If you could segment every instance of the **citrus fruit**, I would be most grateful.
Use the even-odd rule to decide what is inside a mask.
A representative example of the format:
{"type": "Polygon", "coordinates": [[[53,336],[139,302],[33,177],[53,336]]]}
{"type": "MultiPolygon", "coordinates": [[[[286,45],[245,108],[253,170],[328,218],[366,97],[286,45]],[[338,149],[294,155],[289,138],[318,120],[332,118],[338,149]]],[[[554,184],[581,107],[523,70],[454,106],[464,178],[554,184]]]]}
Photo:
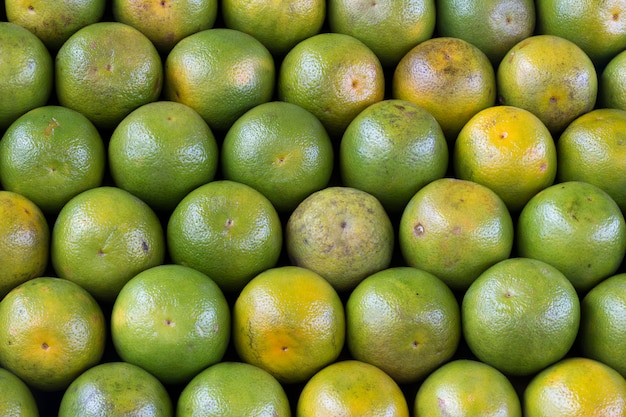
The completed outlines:
{"type": "Polygon", "coordinates": [[[106,322],[101,308],[89,293],[77,284],[61,278],[38,277],[24,283],[10,291],[0,302],[0,366],[12,372],[33,388],[46,391],[56,391],[64,389],[81,373],[99,362],[104,352],[106,340],[106,322]]]}
{"type": "Polygon", "coordinates": [[[565,274],[579,292],[585,292],[602,280],[615,273],[621,265],[626,249],[626,225],[621,211],[613,199],[599,187],[585,182],[570,181],[568,182],[555,184],[541,191],[532,198],[520,213],[517,224],[516,237],[517,249],[520,256],[542,260],[554,266],[565,274]]]}
{"type": "Polygon", "coordinates": [[[383,416],[409,417],[408,405],[401,389],[391,377],[375,366],[355,360],[344,360],[327,366],[314,375],[305,385],[297,402],[297,416],[302,417],[327,416],[343,416],[347,417],[366,416],[383,416]]]}
{"type": "Polygon", "coordinates": [[[560,136],[556,144],[558,165],[557,174],[557,182],[576,181],[582,181],[594,184],[609,194],[615,201],[623,212],[626,212],[626,177],[621,174],[626,174],[626,119],[626,110],[612,109],[595,109],[575,119],[564,131],[560,136]]]}
{"type": "Polygon", "coordinates": [[[263,43],[274,56],[282,58],[289,50],[299,42],[320,32],[324,23],[326,14],[326,2],[322,0],[307,0],[295,2],[288,0],[281,0],[270,2],[259,0],[222,0],[220,4],[223,21],[226,27],[248,33],[263,43]]]}
{"type": "Polygon", "coordinates": [[[241,290],[249,280],[259,273],[274,266],[278,261],[282,248],[282,224],[277,212],[268,199],[259,192],[244,184],[228,180],[212,181],[188,193],[172,212],[167,225],[167,239],[169,254],[173,262],[199,270],[215,281],[225,293],[235,293],[241,290]]]}
{"type": "Polygon", "coordinates": [[[453,37],[459,38],[471,43],[485,53],[494,66],[498,65],[510,48],[520,41],[534,34],[536,19],[535,1],[530,0],[508,0],[504,1],[496,0],[437,0],[437,28],[440,36],[453,37]]]}
{"type": "Polygon", "coordinates": [[[416,382],[450,359],[456,352],[461,336],[461,321],[459,305],[452,291],[440,279],[429,273],[415,268],[405,267],[394,267],[375,273],[361,281],[349,296],[345,305],[346,313],[346,343],[353,358],[376,366],[384,371],[397,382],[402,384],[416,382]]]}
{"type": "Polygon", "coordinates": [[[5,369],[0,368],[0,388],[3,394],[0,403],[0,414],[4,416],[29,417],[39,417],[39,410],[33,393],[27,385],[19,378],[16,375],[5,369]]]}
{"type": "Polygon", "coordinates": [[[42,275],[46,270],[49,258],[50,236],[50,229],[44,214],[32,201],[19,194],[4,190],[0,190],[0,248],[0,263],[2,267],[0,271],[0,300],[4,297],[10,290],[24,282],[42,275]]]}
{"type": "Polygon", "coordinates": [[[226,131],[238,117],[254,106],[269,101],[273,95],[275,83],[275,69],[273,57],[260,41],[243,32],[225,28],[215,28],[201,31],[188,36],[177,43],[166,57],[165,64],[165,77],[164,96],[169,100],[185,104],[197,111],[214,131],[226,131]]]}
{"type": "Polygon", "coordinates": [[[0,142],[0,181],[4,189],[16,192],[28,198],[45,212],[55,214],[73,197],[81,192],[101,185],[105,174],[106,160],[105,146],[98,130],[85,116],[78,112],[61,106],[51,105],[34,109],[21,116],[7,129],[0,142]]]}
{"type": "Polygon", "coordinates": [[[84,191],[73,198],[61,209],[52,229],[51,254],[52,266],[59,276],[79,284],[86,289],[99,301],[112,302],[126,282],[143,270],[163,263],[165,256],[165,238],[160,220],[147,204],[131,194],[117,187],[103,186],[84,191]]]}
{"type": "Polygon", "coordinates": [[[380,202],[370,194],[350,187],[340,186],[332,186],[316,192],[307,197],[290,215],[286,225],[285,236],[287,253],[293,264],[313,270],[329,281],[335,289],[342,292],[351,290],[365,277],[388,267],[391,261],[394,245],[394,232],[392,223],[380,202]]]}
{"type": "Polygon", "coordinates": [[[514,45],[500,63],[497,70],[498,99],[500,103],[525,109],[533,113],[543,122],[553,135],[559,134],[569,123],[579,116],[593,109],[596,101],[598,88],[598,76],[591,60],[580,47],[567,39],[552,35],[536,35],[527,38],[514,45]]]}
{"type": "Polygon", "coordinates": [[[140,366],[166,384],[179,384],[187,382],[205,368],[219,361],[225,353],[230,337],[230,313],[228,304],[222,292],[214,281],[199,271],[180,265],[160,265],[138,273],[124,285],[113,304],[111,316],[111,335],[116,352],[124,361],[140,366]]]}
{"type": "Polygon", "coordinates": [[[526,258],[509,258],[494,265],[481,274],[466,291],[461,304],[462,326],[464,338],[473,354],[480,360],[509,375],[530,375],[563,358],[574,344],[580,321],[580,305],[577,293],[567,278],[557,269],[542,261],[526,258]]]}
{"type": "Polygon", "coordinates": [[[167,53],[181,40],[187,36],[213,27],[218,15],[218,0],[210,0],[156,1],[141,0],[112,0],[111,5],[113,18],[117,21],[133,26],[144,34],[157,48],[162,53],[167,53]]]}
{"type": "Polygon", "coordinates": [[[156,211],[171,212],[183,197],[197,187],[213,180],[216,173],[219,159],[219,151],[213,132],[199,114],[191,108],[181,103],[165,101],[158,101],[143,105],[132,112],[121,121],[113,131],[108,144],[108,160],[111,177],[117,186],[136,195],[156,211]]]}
{"type": "Polygon", "coordinates": [[[147,37],[131,26],[117,22],[104,21],[85,26],[73,34],[62,46],[56,55],[55,68],[55,80],[56,92],[59,104],[82,113],[100,129],[112,129],[130,112],[141,105],[154,101],[160,96],[163,80],[163,70],[161,58],[156,49],[147,37]]]}
{"type": "Polygon", "coordinates": [[[622,376],[626,375],[626,286],[626,273],[619,273],[601,282],[592,288],[584,297],[581,302],[581,321],[579,333],[579,337],[582,354],[586,357],[603,362],[619,372],[622,376]]]}
{"type": "Polygon", "coordinates": [[[268,269],[256,276],[242,289],[235,302],[232,310],[233,318],[232,338],[235,349],[241,359],[246,362],[264,369],[282,383],[297,383],[305,381],[322,368],[337,359],[343,347],[345,339],[345,317],[344,308],[338,294],[326,280],[311,270],[295,266],[285,266],[268,269]]]}
{"type": "Polygon", "coordinates": [[[16,24],[8,22],[0,22],[0,92],[2,99],[0,106],[0,133],[21,115],[34,108],[45,105],[50,97],[53,89],[54,75],[53,77],[54,64],[50,53],[40,39],[28,30],[16,24]]]}
{"type": "Polygon", "coordinates": [[[436,37],[425,41],[417,45],[404,55],[395,68],[392,80],[392,97],[409,101],[421,106],[432,114],[440,125],[447,139],[453,143],[464,124],[477,112],[495,104],[496,98],[495,72],[488,58],[480,49],[468,42],[458,38],[446,37],[436,37]]]}
{"type": "Polygon", "coordinates": [[[485,363],[474,360],[458,359],[443,365],[430,374],[420,386],[414,401],[414,416],[419,417],[427,416],[438,417],[454,416],[481,417],[497,416],[522,417],[521,403],[517,393],[512,383],[506,376],[496,369],[485,363]]]}
{"type": "Polygon", "coordinates": [[[476,182],[486,186],[497,193],[512,213],[518,213],[530,198],[543,189],[553,184],[557,173],[557,151],[552,135],[540,119],[530,112],[520,108],[503,105],[484,109],[471,118],[458,135],[453,154],[453,167],[457,178],[476,182]]]}
{"type": "Polygon", "coordinates": [[[290,417],[291,411],[287,394],[279,382],[268,372],[258,367],[247,363],[227,361],[210,366],[195,377],[184,387],[178,399],[177,406],[177,417],[195,416],[216,417],[257,417],[261,416],[290,417]]]}
{"type": "Polygon", "coordinates": [[[310,112],[294,104],[278,101],[274,101],[258,105],[247,112],[234,123],[225,136],[221,148],[221,156],[222,170],[225,178],[246,184],[256,189],[269,199],[279,212],[290,212],[308,195],[325,187],[330,181],[334,164],[334,149],[328,134],[319,120],[310,112]]]}
{"type": "Polygon", "coordinates": [[[105,0],[76,0],[56,1],[34,0],[5,0],[6,13],[8,21],[20,25],[33,33],[52,51],[56,52],[71,35],[83,27],[101,20],[104,15],[107,3],[105,0]]]}
{"type": "Polygon", "coordinates": [[[474,182],[451,178],[443,178],[427,184],[413,196],[402,213],[399,226],[399,244],[402,255],[408,265],[434,274],[454,290],[464,290],[486,269],[497,262],[509,257],[513,246],[513,222],[510,214],[501,198],[487,187],[474,182]]]}
{"type": "Polygon", "coordinates": [[[563,360],[549,367],[534,377],[527,386],[523,395],[523,407],[524,415],[528,417],[598,417],[603,416],[622,417],[626,415],[626,381],[618,372],[603,364],[591,359],[579,357],[571,357],[563,360]]]}
{"type": "Polygon", "coordinates": [[[341,176],[344,185],[365,191],[376,197],[390,214],[397,213],[402,211],[412,196],[422,187],[432,181],[444,177],[448,168],[448,146],[441,127],[433,116],[420,106],[404,100],[388,99],[370,105],[355,117],[346,129],[342,137],[339,150],[339,161],[341,176]]]}
{"type": "Polygon", "coordinates": [[[587,0],[583,1],[577,0],[542,0],[537,3],[537,33],[559,36],[574,42],[587,54],[598,67],[602,67],[614,56],[626,48],[626,3],[622,0],[616,0],[599,2],[587,0]]]}
{"type": "Polygon", "coordinates": [[[93,417],[106,415],[118,416],[170,417],[174,416],[172,402],[166,389],[153,375],[139,367],[129,363],[121,362],[106,362],[95,366],[87,370],[75,379],[62,395],[58,417],[72,417],[76,416],[93,417]]]}
{"type": "Polygon", "coordinates": [[[602,107],[614,108],[626,111],[626,94],[623,93],[626,91],[626,50],[619,53],[609,61],[600,74],[599,82],[598,101],[598,105],[602,107]]]}
{"type": "Polygon", "coordinates": [[[435,0],[424,0],[377,2],[362,0],[334,0],[328,2],[327,18],[329,27],[332,32],[350,35],[360,40],[372,50],[380,60],[382,65],[387,68],[393,68],[412,47],[432,37],[435,29],[435,18],[436,10],[435,0]]]}
{"type": "Polygon", "coordinates": [[[277,85],[277,93],[280,100],[296,104],[311,112],[323,123],[331,138],[339,140],[345,129],[355,116],[368,106],[384,99],[385,85],[383,69],[377,56],[363,43],[352,36],[338,33],[321,33],[300,42],[291,49],[284,58],[280,66],[277,85]]]}

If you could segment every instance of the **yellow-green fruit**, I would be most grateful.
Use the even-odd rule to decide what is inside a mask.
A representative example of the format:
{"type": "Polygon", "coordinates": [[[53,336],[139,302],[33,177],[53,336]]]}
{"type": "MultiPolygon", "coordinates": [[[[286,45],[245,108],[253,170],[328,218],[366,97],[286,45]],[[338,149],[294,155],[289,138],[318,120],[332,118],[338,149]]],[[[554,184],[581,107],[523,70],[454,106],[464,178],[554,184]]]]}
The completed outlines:
{"type": "Polygon", "coordinates": [[[579,292],[585,292],[602,280],[615,273],[622,263],[626,250],[626,225],[623,214],[613,199],[604,191],[598,187],[589,183],[577,181],[570,181],[553,185],[536,194],[525,206],[518,218],[516,233],[518,255],[541,260],[552,265],[565,274],[579,292]]]}
{"type": "Polygon", "coordinates": [[[626,377],[626,273],[620,273],[604,280],[591,289],[583,298],[581,304],[581,323],[579,334],[581,350],[584,356],[600,361],[608,365],[626,377]]]}
{"type": "Polygon", "coordinates": [[[107,5],[106,0],[71,0],[59,1],[37,0],[5,0],[6,15],[9,22],[15,23],[27,29],[36,35],[55,54],[65,41],[74,33],[83,27],[101,20],[104,15],[107,5]]]}
{"type": "Polygon", "coordinates": [[[204,273],[216,282],[225,293],[238,293],[255,275],[276,265],[281,253],[283,239],[281,222],[276,210],[269,200],[258,191],[248,185],[228,180],[212,181],[195,189],[184,198],[172,212],[167,225],[167,238],[169,254],[174,263],[191,267],[204,273]]]}
{"type": "Polygon", "coordinates": [[[461,322],[460,309],[454,294],[440,279],[425,271],[408,267],[396,267],[383,270],[364,279],[351,293],[346,303],[346,334],[348,348],[355,359],[375,365],[384,371],[397,382],[403,384],[415,382],[421,379],[454,356],[461,338],[461,322]]]}
{"type": "Polygon", "coordinates": [[[470,349],[478,359],[509,375],[530,375],[563,358],[573,345],[578,331],[580,318],[580,303],[574,287],[560,271],[545,262],[527,258],[509,258],[494,265],[481,274],[466,291],[461,304],[463,335],[470,349]]]}
{"type": "Polygon", "coordinates": [[[123,119],[113,131],[108,144],[108,159],[111,176],[117,186],[137,196],[155,210],[168,213],[192,190],[214,179],[218,166],[219,152],[216,140],[210,128],[198,113],[191,108],[181,103],[165,101],[158,101],[141,106],[123,119]]]}
{"type": "Polygon", "coordinates": [[[0,389],[2,393],[2,398],[0,401],[0,415],[6,416],[25,417],[39,417],[39,413],[37,403],[32,391],[19,377],[7,370],[0,368],[0,389]]]}
{"type": "Polygon", "coordinates": [[[106,164],[106,152],[104,143],[98,130],[85,116],[78,112],[62,106],[50,105],[34,109],[23,115],[8,128],[0,142],[0,181],[5,190],[13,191],[30,199],[46,213],[57,214],[70,199],[81,192],[101,185],[105,174],[106,164]]]}
{"type": "Polygon", "coordinates": [[[285,213],[290,212],[305,198],[312,193],[325,187],[330,181],[334,165],[334,152],[332,143],[321,122],[310,112],[295,104],[279,101],[274,101],[261,104],[248,111],[235,122],[228,131],[221,145],[221,158],[222,170],[225,178],[246,184],[256,189],[269,199],[279,212],[285,213]]]}
{"type": "Polygon", "coordinates": [[[518,42],[532,35],[535,28],[536,18],[535,1],[529,0],[436,0],[437,31],[440,36],[457,37],[473,44],[485,53],[496,67],[509,50],[518,42]]]}
{"type": "Polygon", "coordinates": [[[403,100],[389,99],[368,106],[349,124],[342,137],[339,152],[339,160],[341,176],[344,185],[362,190],[375,196],[390,213],[398,213],[402,211],[412,196],[421,188],[432,181],[444,177],[448,168],[448,146],[442,130],[436,119],[425,109],[411,102],[403,100]]]}
{"type": "Polygon", "coordinates": [[[54,80],[54,64],[50,53],[40,39],[28,30],[16,24],[8,22],[0,22],[0,98],[0,131],[4,130],[14,121],[23,114],[32,109],[46,104],[52,92],[54,80]]]}
{"type": "Polygon", "coordinates": [[[364,278],[389,266],[393,254],[394,240],[394,232],[392,223],[380,202],[371,194],[350,187],[334,186],[319,191],[310,195],[291,213],[286,226],[285,235],[287,253],[293,264],[313,270],[325,278],[339,291],[350,291],[364,278]]]}
{"type": "Polygon", "coordinates": [[[446,417],[451,416],[484,417],[522,417],[521,403],[515,388],[509,379],[499,371],[486,363],[467,359],[459,359],[443,365],[430,374],[420,386],[414,401],[414,417],[446,417]]]}
{"type": "Polygon", "coordinates": [[[150,373],[135,365],[124,362],[105,362],[87,370],[75,379],[62,396],[58,417],[68,417],[122,416],[174,417],[172,401],[164,385],[150,373]]]}
{"type": "Polygon", "coordinates": [[[291,417],[290,403],[284,388],[271,374],[264,370],[248,363],[227,361],[216,364],[206,369],[199,374],[186,385],[180,395],[177,404],[177,417],[194,417],[200,415],[207,417],[256,417],[260,416],[285,417],[291,417]]]}

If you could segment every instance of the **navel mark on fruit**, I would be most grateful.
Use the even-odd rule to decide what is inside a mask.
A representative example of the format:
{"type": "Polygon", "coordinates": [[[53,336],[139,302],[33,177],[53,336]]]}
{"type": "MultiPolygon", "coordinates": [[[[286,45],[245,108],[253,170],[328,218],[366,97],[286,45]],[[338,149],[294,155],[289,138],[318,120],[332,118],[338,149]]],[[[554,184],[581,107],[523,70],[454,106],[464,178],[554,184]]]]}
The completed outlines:
{"type": "Polygon", "coordinates": [[[54,131],[54,129],[61,126],[55,118],[51,118],[51,119],[48,123],[48,124],[44,130],[44,135],[46,136],[50,136],[54,131]]]}
{"type": "Polygon", "coordinates": [[[346,221],[342,221],[340,225],[341,228],[344,229],[347,227],[347,223],[346,221]]]}
{"type": "Polygon", "coordinates": [[[413,348],[417,348],[419,346],[419,342],[417,341],[413,341],[412,344],[413,348]]]}
{"type": "Polygon", "coordinates": [[[99,255],[100,257],[105,255],[105,252],[101,249],[99,249],[97,253],[98,257],[99,255]]]}
{"type": "Polygon", "coordinates": [[[233,226],[234,222],[231,218],[227,219],[225,225],[224,224],[225,229],[229,229],[233,226]]]}
{"type": "Polygon", "coordinates": [[[557,103],[558,99],[554,96],[551,96],[549,100],[551,104],[553,104],[557,103]]]}
{"type": "Polygon", "coordinates": [[[498,136],[502,139],[506,139],[508,136],[508,132],[503,132],[498,136]]]}
{"type": "Polygon", "coordinates": [[[413,231],[415,236],[422,236],[424,233],[424,227],[421,223],[417,223],[419,224],[415,225],[413,231]]]}
{"type": "Polygon", "coordinates": [[[173,324],[172,320],[168,319],[165,319],[164,322],[166,326],[171,327],[173,326],[173,324]]]}
{"type": "Polygon", "coordinates": [[[149,250],[149,246],[146,241],[142,241],[142,249],[146,254],[149,250]]]}
{"type": "Polygon", "coordinates": [[[613,21],[618,21],[620,17],[619,13],[613,13],[612,17],[613,21]]]}
{"type": "Polygon", "coordinates": [[[282,346],[281,349],[281,351],[286,352],[288,349],[288,347],[286,346],[282,346]]]}
{"type": "Polygon", "coordinates": [[[45,342],[43,343],[42,343],[41,347],[43,350],[47,350],[49,349],[49,345],[45,342]]]}
{"type": "Polygon", "coordinates": [[[30,12],[34,12],[34,7],[31,5],[28,6],[28,11],[30,12]]]}

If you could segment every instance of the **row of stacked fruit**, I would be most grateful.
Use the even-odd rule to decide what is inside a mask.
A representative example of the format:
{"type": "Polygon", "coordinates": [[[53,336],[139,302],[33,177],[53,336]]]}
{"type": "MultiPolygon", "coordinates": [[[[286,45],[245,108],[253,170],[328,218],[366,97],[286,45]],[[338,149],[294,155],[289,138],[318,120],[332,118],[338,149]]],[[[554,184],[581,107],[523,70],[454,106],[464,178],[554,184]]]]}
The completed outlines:
{"type": "Polygon", "coordinates": [[[626,150],[626,2],[580,2],[572,0],[422,0],[406,2],[327,0],[264,1],[220,0],[187,1],[93,0],[56,2],[3,0],[0,31],[0,367],[0,414],[81,416],[106,415],[238,415],[557,416],[626,415],[626,268],[626,150]]]}

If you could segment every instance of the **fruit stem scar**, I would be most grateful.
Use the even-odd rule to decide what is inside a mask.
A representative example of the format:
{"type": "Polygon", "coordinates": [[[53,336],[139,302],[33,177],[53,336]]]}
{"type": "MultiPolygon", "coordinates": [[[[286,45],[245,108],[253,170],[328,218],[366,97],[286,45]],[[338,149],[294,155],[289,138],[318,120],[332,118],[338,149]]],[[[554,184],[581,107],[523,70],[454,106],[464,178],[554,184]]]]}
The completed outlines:
{"type": "Polygon", "coordinates": [[[424,228],[422,224],[420,223],[418,223],[414,228],[414,235],[419,236],[423,235],[424,231],[424,228]]]}
{"type": "Polygon", "coordinates": [[[42,342],[41,348],[45,350],[46,350],[50,347],[49,346],[45,341],[43,344],[42,342]]]}

